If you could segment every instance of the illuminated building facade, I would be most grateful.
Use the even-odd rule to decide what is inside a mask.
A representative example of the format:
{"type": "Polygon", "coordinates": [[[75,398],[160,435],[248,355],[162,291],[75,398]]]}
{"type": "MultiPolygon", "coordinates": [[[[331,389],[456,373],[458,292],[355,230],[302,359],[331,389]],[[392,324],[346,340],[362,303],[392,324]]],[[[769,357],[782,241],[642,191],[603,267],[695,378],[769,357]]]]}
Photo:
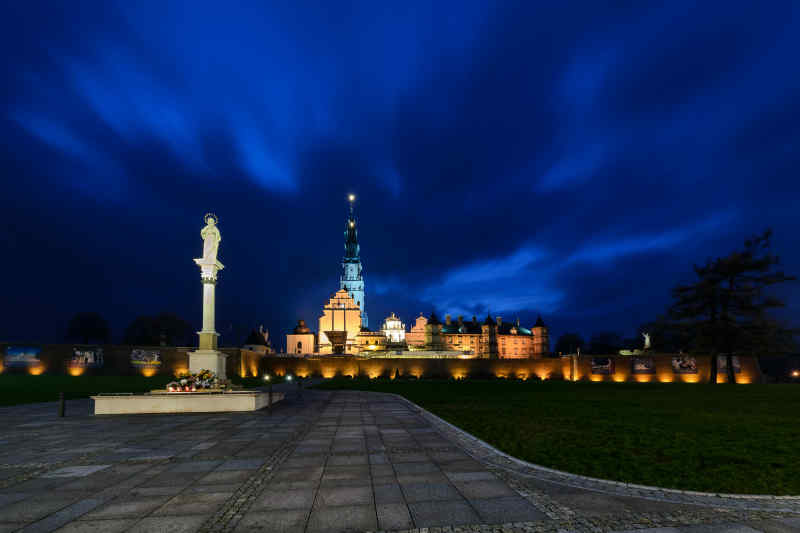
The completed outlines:
{"type": "Polygon", "coordinates": [[[445,323],[441,323],[433,312],[429,318],[420,315],[406,337],[409,348],[464,351],[472,353],[484,358],[539,358],[549,353],[549,334],[546,326],[540,316],[530,329],[521,326],[518,320],[512,323],[503,322],[501,316],[493,319],[489,316],[480,324],[474,315],[471,321],[464,321],[462,315],[454,322],[449,314],[445,316],[445,323]]]}
{"type": "Polygon", "coordinates": [[[405,328],[405,324],[401,322],[399,318],[393,312],[385,319],[381,330],[386,339],[387,344],[405,345],[405,339],[406,333],[405,328]]]}
{"type": "Polygon", "coordinates": [[[358,352],[356,338],[362,330],[361,321],[361,310],[347,290],[341,288],[332,296],[323,308],[323,315],[319,318],[318,341],[318,354],[354,354],[358,352]]]}
{"type": "Polygon", "coordinates": [[[286,344],[286,348],[287,352],[296,355],[307,355],[316,353],[316,347],[315,336],[306,325],[304,320],[300,319],[298,324],[291,333],[287,335],[286,344]]]}
{"type": "Polygon", "coordinates": [[[345,238],[345,253],[342,264],[343,270],[340,279],[340,289],[346,290],[360,310],[360,319],[361,327],[368,328],[368,318],[365,309],[365,291],[360,254],[360,247],[358,243],[357,227],[353,207],[355,196],[350,194],[349,199],[350,209],[344,234],[345,238]]]}

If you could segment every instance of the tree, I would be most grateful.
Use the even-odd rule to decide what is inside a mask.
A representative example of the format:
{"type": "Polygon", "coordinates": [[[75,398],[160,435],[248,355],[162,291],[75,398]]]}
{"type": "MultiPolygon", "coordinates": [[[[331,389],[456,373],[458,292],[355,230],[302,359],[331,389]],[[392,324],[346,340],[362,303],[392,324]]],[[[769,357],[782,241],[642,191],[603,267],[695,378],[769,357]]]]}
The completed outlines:
{"type": "Polygon", "coordinates": [[[154,346],[163,344],[173,346],[181,345],[186,346],[192,344],[194,333],[191,324],[174,314],[163,312],[155,316],[141,316],[134,319],[124,332],[124,344],[154,346]]]}
{"type": "Polygon", "coordinates": [[[264,335],[254,328],[250,333],[243,344],[248,345],[259,345],[268,346],[264,335]]]}
{"type": "Polygon", "coordinates": [[[623,348],[623,341],[621,335],[613,332],[600,332],[593,335],[590,340],[590,352],[593,354],[614,354],[623,348]]]}
{"type": "Polygon", "coordinates": [[[575,353],[576,351],[584,346],[584,339],[577,333],[565,333],[561,335],[556,343],[555,349],[555,353],[560,354],[564,354],[575,353]]]}
{"type": "Polygon", "coordinates": [[[82,312],[74,315],[70,320],[67,327],[66,339],[84,344],[89,344],[91,340],[103,343],[108,343],[110,339],[110,329],[108,323],[99,313],[93,312],[82,312]]]}
{"type": "Polygon", "coordinates": [[[797,279],[776,269],[780,259],[770,253],[771,230],[767,230],[762,234],[746,240],[744,249],[694,267],[698,280],[693,284],[677,286],[673,291],[674,302],[669,311],[669,320],[676,335],[687,340],[687,349],[711,354],[711,383],[715,383],[717,375],[717,355],[725,355],[729,383],[735,383],[732,359],[734,353],[775,353],[789,348],[794,332],[780,325],[769,313],[773,309],[784,305],[783,301],[771,294],[769,289],[778,284],[797,279]]]}

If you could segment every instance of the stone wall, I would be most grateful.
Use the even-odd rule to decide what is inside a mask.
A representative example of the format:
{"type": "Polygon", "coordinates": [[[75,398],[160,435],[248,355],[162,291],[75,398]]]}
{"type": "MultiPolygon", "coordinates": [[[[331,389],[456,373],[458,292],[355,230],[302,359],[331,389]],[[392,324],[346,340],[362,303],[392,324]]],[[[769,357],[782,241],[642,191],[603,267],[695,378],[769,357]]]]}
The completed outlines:
{"type": "MultiPolygon", "coordinates": [[[[709,382],[711,366],[711,356],[695,356],[697,373],[677,373],[673,371],[672,361],[676,354],[660,354],[652,356],[655,366],[653,373],[633,373],[632,368],[633,357],[623,356],[611,356],[614,361],[614,374],[601,374],[592,372],[592,356],[573,357],[572,380],[582,380],[616,382],[632,381],[639,382],[666,382],[705,383],[709,382]]],[[[757,383],[762,382],[762,376],[757,357],[738,356],[740,372],[735,373],[736,383],[757,383]]],[[[727,373],[718,371],[717,383],[724,383],[727,379],[727,373]]]]}
{"type": "MultiPolygon", "coordinates": [[[[197,349],[192,347],[108,345],[51,344],[17,343],[0,343],[0,372],[37,374],[104,375],[171,375],[188,369],[188,352],[197,349]],[[39,358],[41,364],[24,367],[4,367],[3,360],[8,346],[16,346],[35,347],[40,349],[39,358]],[[74,348],[91,348],[102,347],[104,361],[101,368],[70,366],[74,348]],[[131,363],[131,352],[136,349],[160,352],[161,365],[135,366],[131,363]]],[[[259,362],[264,355],[252,351],[236,348],[219,348],[221,352],[228,354],[226,369],[228,376],[250,377],[259,375],[259,362]]]]}
{"type": "MultiPolygon", "coordinates": [[[[558,358],[526,359],[410,359],[343,357],[282,358],[266,357],[261,361],[261,373],[279,376],[294,374],[302,377],[317,376],[328,378],[339,376],[367,376],[371,378],[402,376],[413,376],[419,378],[515,378],[526,379],[534,376],[543,379],[562,379],[575,381],[640,382],[671,382],[704,383],[708,381],[710,370],[710,356],[696,356],[697,373],[677,373],[672,370],[672,354],[653,355],[654,366],[653,373],[637,374],[632,373],[632,358],[624,356],[610,356],[614,361],[614,371],[610,374],[592,374],[592,356],[570,356],[558,358]]],[[[755,383],[761,381],[761,373],[756,357],[739,357],[741,371],[736,374],[737,383],[755,383]]],[[[725,382],[725,374],[718,374],[718,382],[725,382]]]]}

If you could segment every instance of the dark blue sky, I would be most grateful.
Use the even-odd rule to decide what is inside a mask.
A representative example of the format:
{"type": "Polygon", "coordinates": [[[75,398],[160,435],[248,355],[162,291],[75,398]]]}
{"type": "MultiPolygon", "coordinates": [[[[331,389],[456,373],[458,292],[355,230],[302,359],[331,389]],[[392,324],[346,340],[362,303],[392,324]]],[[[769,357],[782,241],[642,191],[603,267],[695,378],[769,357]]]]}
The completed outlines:
{"type": "MultiPolygon", "coordinates": [[[[449,2],[193,2],[5,2],[0,9],[0,42],[4,50],[0,131],[0,252],[3,286],[0,310],[0,339],[59,341],[73,312],[93,309],[107,316],[117,337],[134,316],[172,310],[200,326],[201,285],[192,258],[200,255],[202,215],[211,210],[220,216],[222,273],[218,289],[218,329],[233,343],[239,332],[263,323],[276,333],[302,317],[315,326],[323,302],[338,286],[347,192],[357,193],[362,251],[371,326],[394,310],[409,324],[420,311],[485,316],[487,311],[531,324],[539,311],[554,333],[614,330],[627,335],[665,309],[671,287],[690,278],[692,264],[737,248],[747,236],[773,226],[775,247],[789,273],[800,273],[798,194],[800,190],[800,7],[794,2],[668,2],[666,7],[644,7],[642,2],[449,2]]],[[[787,319],[800,319],[800,289],[785,290],[787,319]]]]}

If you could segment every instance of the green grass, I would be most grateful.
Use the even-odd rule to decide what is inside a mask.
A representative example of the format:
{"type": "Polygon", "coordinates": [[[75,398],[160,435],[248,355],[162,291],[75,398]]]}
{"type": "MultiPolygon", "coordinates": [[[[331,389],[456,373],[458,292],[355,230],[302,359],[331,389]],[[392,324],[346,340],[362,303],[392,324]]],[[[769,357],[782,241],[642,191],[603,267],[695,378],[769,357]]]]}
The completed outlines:
{"type": "Polygon", "coordinates": [[[58,399],[60,392],[64,392],[67,399],[84,398],[96,393],[133,392],[144,392],[161,388],[174,379],[169,376],[155,376],[148,378],[141,376],[85,376],[41,375],[37,376],[22,374],[1,374],[0,379],[0,405],[11,405],[40,402],[54,401],[58,399]]]}
{"type": "Polygon", "coordinates": [[[397,393],[510,454],[530,462],[578,474],[633,483],[701,491],[735,493],[800,494],[800,387],[789,385],[716,385],[664,384],[485,381],[423,381],[353,380],[341,378],[322,383],[320,389],[355,389],[397,393]]]}
{"type": "MultiPolygon", "coordinates": [[[[176,379],[171,376],[157,375],[149,378],[141,376],[86,376],[45,375],[10,374],[0,374],[0,406],[53,401],[58,400],[59,392],[64,392],[66,399],[84,398],[97,393],[147,392],[156,389],[163,389],[167,383],[176,379]]],[[[230,380],[235,384],[249,389],[264,385],[260,378],[243,378],[234,377],[230,380]]]]}

